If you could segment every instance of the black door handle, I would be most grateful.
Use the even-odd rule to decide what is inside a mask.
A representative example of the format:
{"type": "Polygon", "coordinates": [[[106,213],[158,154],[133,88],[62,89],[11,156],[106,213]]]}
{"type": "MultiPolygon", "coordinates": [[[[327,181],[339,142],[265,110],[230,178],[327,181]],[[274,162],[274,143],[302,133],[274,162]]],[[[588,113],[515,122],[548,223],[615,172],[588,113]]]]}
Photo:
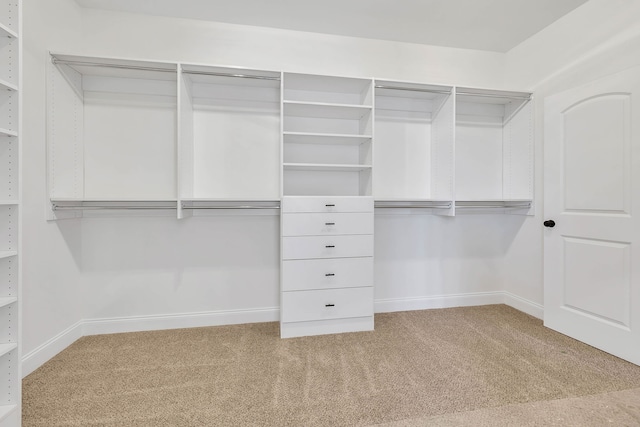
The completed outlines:
{"type": "Polygon", "coordinates": [[[553,228],[556,224],[554,220],[547,220],[543,222],[543,225],[546,227],[553,228]]]}

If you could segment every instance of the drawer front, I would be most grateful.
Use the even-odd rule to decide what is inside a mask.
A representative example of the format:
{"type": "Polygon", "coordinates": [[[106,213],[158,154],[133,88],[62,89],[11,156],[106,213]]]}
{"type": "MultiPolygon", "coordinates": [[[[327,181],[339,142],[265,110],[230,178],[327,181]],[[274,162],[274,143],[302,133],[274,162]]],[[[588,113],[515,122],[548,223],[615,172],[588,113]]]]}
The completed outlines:
{"type": "Polygon", "coordinates": [[[346,258],[328,259],[294,260],[282,261],[282,291],[305,290],[373,286],[373,256],[365,258],[346,258]]]}
{"type": "Polygon", "coordinates": [[[334,235],[359,234],[373,234],[374,228],[374,218],[372,213],[289,213],[283,214],[282,223],[282,236],[289,236],[334,235]]]}
{"type": "Polygon", "coordinates": [[[281,309],[282,313],[281,322],[315,321],[319,320],[373,316],[373,287],[359,288],[338,289],[303,291],[283,292],[281,309]]]}
{"type": "Polygon", "coordinates": [[[369,257],[373,256],[373,235],[349,235],[347,236],[320,236],[282,237],[282,260],[326,258],[358,257],[369,257]]]}
{"type": "Polygon", "coordinates": [[[308,212],[308,213],[315,212],[374,212],[374,202],[372,197],[315,197],[285,197],[282,199],[281,212],[285,213],[308,212]]]}

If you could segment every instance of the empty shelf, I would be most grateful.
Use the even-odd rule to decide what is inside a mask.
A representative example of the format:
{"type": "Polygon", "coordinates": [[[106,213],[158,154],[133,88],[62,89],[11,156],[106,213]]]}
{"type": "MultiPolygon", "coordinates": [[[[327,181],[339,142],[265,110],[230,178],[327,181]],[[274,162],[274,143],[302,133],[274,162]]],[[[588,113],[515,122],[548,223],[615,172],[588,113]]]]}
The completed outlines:
{"type": "Polygon", "coordinates": [[[0,308],[14,303],[17,301],[17,297],[0,297],[0,308]]]}
{"type": "Polygon", "coordinates": [[[0,128],[0,135],[8,137],[14,137],[18,136],[17,132],[2,128],[0,128]]]}
{"type": "Polygon", "coordinates": [[[0,24],[0,37],[7,37],[16,39],[18,38],[18,34],[14,31],[5,25],[1,23],[0,24]]]}
{"type": "Polygon", "coordinates": [[[290,101],[286,101],[283,103],[284,111],[284,116],[319,118],[337,119],[356,120],[361,118],[372,111],[372,107],[370,106],[321,103],[298,102],[290,101]]]}
{"type": "Polygon", "coordinates": [[[16,251],[0,251],[0,259],[7,258],[18,255],[18,252],[16,251]]]}
{"type": "Polygon", "coordinates": [[[2,89],[10,91],[18,91],[18,86],[6,80],[0,79],[0,89],[2,89]]]}
{"type": "Polygon", "coordinates": [[[0,357],[4,356],[5,355],[13,350],[17,348],[17,343],[3,343],[5,344],[0,344],[0,357]]]}
{"type": "Polygon", "coordinates": [[[18,406],[14,404],[12,405],[0,405],[0,421],[7,417],[9,415],[16,410],[18,406]]]}
{"type": "Polygon", "coordinates": [[[360,135],[342,134],[320,133],[294,132],[284,132],[284,143],[315,144],[352,145],[359,145],[365,142],[371,141],[372,137],[371,135],[360,135]]]}
{"type": "Polygon", "coordinates": [[[315,171],[338,172],[358,172],[366,170],[369,170],[373,167],[369,165],[329,164],[298,163],[284,163],[283,167],[285,171],[315,171]]]}

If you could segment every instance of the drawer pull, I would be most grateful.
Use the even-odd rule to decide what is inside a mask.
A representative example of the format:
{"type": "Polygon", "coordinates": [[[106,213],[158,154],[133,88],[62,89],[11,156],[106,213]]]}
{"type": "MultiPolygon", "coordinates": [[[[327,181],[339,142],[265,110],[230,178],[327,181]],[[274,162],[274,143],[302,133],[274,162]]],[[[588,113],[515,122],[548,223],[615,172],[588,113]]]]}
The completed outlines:
{"type": "Polygon", "coordinates": [[[327,245],[324,247],[329,248],[335,248],[335,245],[327,245]]]}
{"type": "Polygon", "coordinates": [[[328,273],[324,275],[327,277],[331,277],[336,275],[333,273],[328,273]]]}
{"type": "Polygon", "coordinates": [[[325,307],[333,307],[336,305],[334,304],[325,304],[325,307]]]}
{"type": "Polygon", "coordinates": [[[335,222],[328,222],[326,223],[325,224],[325,225],[330,226],[334,226],[335,224],[335,222]]]}
{"type": "Polygon", "coordinates": [[[335,204],[327,204],[324,206],[329,207],[335,207],[335,204]]]}

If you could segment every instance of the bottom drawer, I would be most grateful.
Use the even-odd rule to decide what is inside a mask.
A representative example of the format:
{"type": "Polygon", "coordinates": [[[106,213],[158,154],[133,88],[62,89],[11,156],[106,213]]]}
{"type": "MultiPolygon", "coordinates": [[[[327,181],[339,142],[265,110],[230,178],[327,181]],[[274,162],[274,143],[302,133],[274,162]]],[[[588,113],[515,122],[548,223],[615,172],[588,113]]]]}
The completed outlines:
{"type": "Polygon", "coordinates": [[[373,312],[373,287],[335,289],[303,291],[282,292],[281,322],[294,322],[372,316],[373,312]]]}

